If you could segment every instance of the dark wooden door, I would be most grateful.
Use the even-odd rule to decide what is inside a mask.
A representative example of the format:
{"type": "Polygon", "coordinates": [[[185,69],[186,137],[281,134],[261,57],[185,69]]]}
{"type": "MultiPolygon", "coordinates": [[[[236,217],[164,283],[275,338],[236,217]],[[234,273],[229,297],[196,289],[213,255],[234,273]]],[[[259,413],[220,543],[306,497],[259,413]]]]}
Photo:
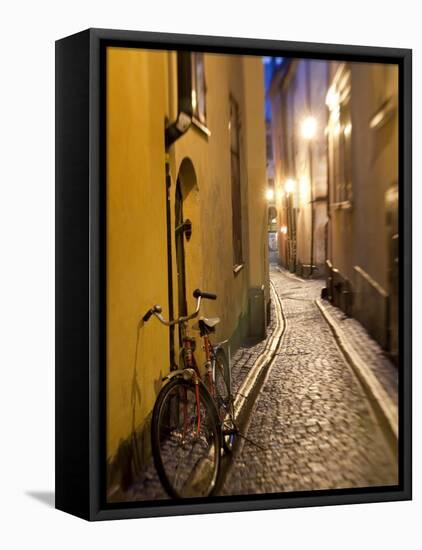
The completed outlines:
{"type": "Polygon", "coordinates": [[[187,313],[186,286],[185,254],[184,247],[184,234],[183,203],[183,197],[182,195],[180,181],[178,180],[176,185],[175,208],[175,231],[176,253],[177,275],[178,301],[178,312],[179,316],[186,315],[187,313]]]}

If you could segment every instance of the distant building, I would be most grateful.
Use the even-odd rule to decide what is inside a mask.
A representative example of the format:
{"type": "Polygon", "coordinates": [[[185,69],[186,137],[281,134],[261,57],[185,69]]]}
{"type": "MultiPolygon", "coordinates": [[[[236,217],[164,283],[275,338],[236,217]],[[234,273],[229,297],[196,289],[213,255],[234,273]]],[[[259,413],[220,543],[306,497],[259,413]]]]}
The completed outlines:
{"type": "Polygon", "coordinates": [[[272,65],[272,76],[268,95],[270,99],[276,205],[278,217],[279,263],[302,276],[327,276],[326,296],[347,314],[356,317],[376,340],[395,358],[398,353],[398,80],[397,66],[366,63],[346,63],[306,60],[285,59],[278,66],[272,65]]]}
{"type": "Polygon", "coordinates": [[[327,112],[325,101],[327,87],[328,63],[323,61],[299,60],[284,59],[283,63],[273,65],[273,75],[269,92],[271,106],[272,138],[274,157],[275,194],[278,216],[278,234],[279,260],[282,265],[294,272],[305,277],[323,277],[325,273],[327,206],[327,151],[325,130],[327,122],[327,112]]]}
{"type": "Polygon", "coordinates": [[[266,166],[267,182],[267,190],[266,194],[268,206],[268,236],[269,258],[270,263],[274,263],[277,262],[278,254],[278,230],[278,220],[276,204],[276,198],[274,178],[274,164],[272,142],[272,130],[270,120],[266,120],[266,144],[267,162],[266,166]]]}

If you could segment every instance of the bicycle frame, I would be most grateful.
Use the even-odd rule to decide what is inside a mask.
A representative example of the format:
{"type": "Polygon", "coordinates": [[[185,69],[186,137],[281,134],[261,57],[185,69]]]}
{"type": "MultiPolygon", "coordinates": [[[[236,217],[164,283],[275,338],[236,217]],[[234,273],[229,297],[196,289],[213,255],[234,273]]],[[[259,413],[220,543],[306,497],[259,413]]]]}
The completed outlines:
{"type": "MultiPolygon", "coordinates": [[[[197,290],[193,293],[197,300],[196,308],[193,313],[173,320],[167,320],[161,315],[162,310],[160,306],[153,306],[142,318],[143,322],[147,322],[153,314],[164,326],[171,327],[177,324],[181,325],[182,343],[182,347],[180,351],[184,364],[183,368],[180,368],[170,371],[162,380],[170,380],[177,376],[181,376],[192,381],[195,385],[197,412],[197,434],[199,434],[201,425],[199,402],[199,384],[201,384],[211,396],[214,403],[216,398],[215,383],[215,373],[217,354],[219,349],[224,351],[222,346],[227,343],[227,340],[214,346],[212,344],[207,333],[201,334],[203,339],[205,355],[205,376],[207,376],[209,387],[204,382],[196,362],[194,353],[195,349],[195,339],[188,336],[187,331],[188,321],[197,317],[199,313],[201,304],[202,297],[212,299],[216,299],[215,295],[197,290]]],[[[229,392],[231,392],[231,379],[229,382],[229,392]]],[[[217,417],[220,417],[216,406],[217,417]]]]}

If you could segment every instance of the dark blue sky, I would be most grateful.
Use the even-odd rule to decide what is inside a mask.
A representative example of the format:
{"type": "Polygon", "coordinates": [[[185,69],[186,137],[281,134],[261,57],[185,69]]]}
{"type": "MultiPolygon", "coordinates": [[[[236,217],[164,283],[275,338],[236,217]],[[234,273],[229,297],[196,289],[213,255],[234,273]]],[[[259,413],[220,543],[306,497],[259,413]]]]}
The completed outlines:
{"type": "Polygon", "coordinates": [[[268,95],[269,90],[272,78],[275,71],[282,65],[283,61],[283,57],[263,57],[264,70],[265,90],[265,114],[266,120],[271,120],[271,110],[268,95]]]}

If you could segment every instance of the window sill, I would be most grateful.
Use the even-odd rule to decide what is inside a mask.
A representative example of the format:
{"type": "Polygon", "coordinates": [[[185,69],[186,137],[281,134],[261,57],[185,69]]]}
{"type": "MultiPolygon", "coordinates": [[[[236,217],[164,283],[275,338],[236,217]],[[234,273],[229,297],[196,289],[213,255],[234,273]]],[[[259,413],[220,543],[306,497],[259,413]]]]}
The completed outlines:
{"type": "Polygon", "coordinates": [[[200,122],[197,118],[193,117],[192,120],[192,127],[207,137],[207,138],[211,136],[211,132],[208,127],[200,122]]]}
{"type": "Polygon", "coordinates": [[[234,266],[233,267],[233,273],[236,275],[243,269],[245,264],[243,262],[242,264],[238,264],[234,266]]]}

